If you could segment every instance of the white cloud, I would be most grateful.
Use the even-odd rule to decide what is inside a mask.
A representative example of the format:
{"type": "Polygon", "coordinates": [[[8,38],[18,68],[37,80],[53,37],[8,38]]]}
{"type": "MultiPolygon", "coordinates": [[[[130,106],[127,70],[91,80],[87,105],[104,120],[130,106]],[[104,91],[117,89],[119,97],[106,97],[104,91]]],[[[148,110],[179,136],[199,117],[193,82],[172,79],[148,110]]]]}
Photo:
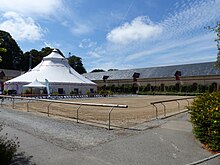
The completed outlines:
{"type": "Polygon", "coordinates": [[[7,12],[2,16],[3,20],[0,24],[0,29],[4,30],[8,32],[17,40],[27,40],[32,41],[39,40],[43,37],[45,32],[40,26],[41,25],[36,24],[34,20],[33,19],[29,17],[25,17],[18,14],[14,12],[7,12]]]}
{"type": "MultiPolygon", "coordinates": [[[[194,50],[198,47],[194,45],[197,45],[198,43],[202,44],[198,46],[199,51],[200,50],[208,45],[210,41],[213,41],[213,46],[214,44],[214,36],[213,36],[209,34],[205,34],[205,35],[194,36],[193,38],[184,39],[184,43],[183,40],[172,40],[174,41],[164,42],[164,41],[158,44],[155,44],[154,47],[149,48],[142,51],[139,51],[129,55],[127,55],[126,60],[127,61],[133,61],[133,60],[142,58],[148,56],[156,54],[159,56],[165,52],[170,51],[174,53],[173,50],[174,49],[178,49],[182,51],[184,50],[183,55],[184,53],[186,54],[185,50],[193,51],[192,50],[192,48],[188,49],[187,48],[192,46],[194,49],[194,50]]],[[[167,57],[168,58],[169,58],[168,54],[167,57]]]]}
{"type": "Polygon", "coordinates": [[[212,25],[218,21],[219,21],[220,13],[219,15],[220,7],[220,0],[196,0],[194,1],[189,1],[178,6],[179,9],[175,11],[166,18],[161,24],[163,26],[164,30],[165,37],[179,37],[179,35],[183,35],[184,33],[187,35],[193,35],[196,29],[197,30],[201,30],[208,26],[212,25]]]}
{"type": "Polygon", "coordinates": [[[56,42],[44,42],[44,46],[52,48],[60,48],[61,44],[56,42]]]}
{"type": "Polygon", "coordinates": [[[122,66],[126,64],[134,64],[135,67],[157,66],[163,64],[169,65],[170,64],[178,64],[198,62],[212,61],[216,60],[216,43],[214,42],[215,34],[204,27],[215,25],[220,18],[220,0],[196,0],[194,1],[185,1],[177,2],[175,9],[164,19],[157,24],[150,21],[140,21],[137,25],[134,20],[129,23],[127,23],[120,27],[114,29],[107,35],[107,39],[112,42],[108,42],[103,49],[107,51],[104,55],[100,54],[102,57],[99,61],[95,61],[97,66],[99,66],[101,62],[104,65],[113,59],[118,59],[114,61],[114,65],[122,66]],[[142,25],[145,27],[157,27],[160,29],[156,37],[152,36],[149,39],[147,33],[137,32],[140,36],[137,40],[131,35],[133,31],[138,31],[138,25],[142,25]],[[131,41],[132,45],[125,45],[131,41]]]}
{"type": "Polygon", "coordinates": [[[87,38],[89,39],[84,39],[80,42],[79,47],[82,48],[91,48],[95,46],[96,46],[97,43],[96,42],[92,42],[91,39],[87,38]]]}
{"type": "Polygon", "coordinates": [[[91,27],[85,24],[82,24],[78,23],[76,24],[72,27],[71,32],[76,35],[80,35],[90,33],[92,29],[91,28],[91,27]]]}
{"type": "Polygon", "coordinates": [[[101,45],[100,47],[96,47],[95,49],[88,52],[88,53],[86,54],[90,56],[87,58],[93,57],[98,58],[100,59],[95,61],[97,62],[102,59],[102,57],[106,55],[106,51],[101,45]]]}
{"type": "Polygon", "coordinates": [[[89,54],[88,55],[96,58],[100,58],[102,56],[100,55],[96,52],[95,51],[91,51],[87,53],[89,54]]]}
{"type": "Polygon", "coordinates": [[[0,11],[6,12],[11,11],[19,13],[24,15],[33,16],[40,16],[44,17],[50,15],[63,13],[59,11],[64,7],[62,0],[38,0],[34,1],[26,0],[0,0],[0,11]]]}
{"type": "Polygon", "coordinates": [[[109,40],[111,42],[118,44],[127,44],[136,41],[145,40],[149,39],[158,35],[162,32],[162,27],[158,25],[153,24],[149,19],[148,17],[141,16],[136,18],[130,23],[126,23],[121,26],[114,29],[110,32],[107,35],[107,40],[109,40]]]}

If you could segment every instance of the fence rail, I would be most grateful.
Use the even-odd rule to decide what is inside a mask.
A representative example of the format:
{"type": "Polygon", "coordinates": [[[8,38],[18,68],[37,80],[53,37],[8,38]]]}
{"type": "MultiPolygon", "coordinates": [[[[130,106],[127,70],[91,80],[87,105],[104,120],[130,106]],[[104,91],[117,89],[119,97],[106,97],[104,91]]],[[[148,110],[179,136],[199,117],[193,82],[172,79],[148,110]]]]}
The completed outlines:
{"type": "Polygon", "coordinates": [[[112,111],[116,108],[128,108],[128,105],[113,104],[109,104],[91,103],[74,102],[59,100],[42,99],[30,98],[23,97],[17,96],[12,96],[0,95],[1,101],[1,106],[3,106],[4,98],[11,99],[12,103],[12,107],[14,110],[15,106],[15,100],[27,100],[27,112],[29,112],[29,103],[32,101],[36,101],[49,102],[48,106],[47,107],[47,111],[48,117],[50,114],[50,108],[51,104],[55,103],[68,104],[73,105],[77,105],[79,106],[76,111],[77,111],[76,118],[78,124],[79,120],[79,111],[82,106],[89,106],[106,107],[110,107],[110,110],[108,112],[108,128],[110,131],[111,127],[111,115],[112,111]]]}
{"type": "Polygon", "coordinates": [[[166,105],[164,103],[170,102],[174,102],[174,100],[177,104],[177,110],[180,111],[180,102],[178,101],[185,100],[186,100],[188,104],[189,107],[190,103],[189,100],[192,99],[196,98],[195,96],[193,97],[189,97],[176,99],[172,99],[159,101],[151,102],[151,106],[152,104],[155,109],[156,117],[157,120],[158,118],[158,107],[155,105],[160,104],[163,106],[163,114],[165,118],[167,116],[166,111],[166,105]]]}

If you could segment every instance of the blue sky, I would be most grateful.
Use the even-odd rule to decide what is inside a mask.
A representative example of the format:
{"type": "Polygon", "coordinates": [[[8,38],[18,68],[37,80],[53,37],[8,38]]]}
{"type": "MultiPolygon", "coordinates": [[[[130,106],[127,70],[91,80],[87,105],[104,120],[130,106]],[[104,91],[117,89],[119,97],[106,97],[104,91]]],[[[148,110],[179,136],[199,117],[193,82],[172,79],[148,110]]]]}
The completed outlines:
{"type": "Polygon", "coordinates": [[[23,0],[0,0],[0,29],[9,32],[24,52],[34,49],[39,50],[46,46],[58,48],[68,57],[69,52],[82,58],[86,70],[90,71],[96,68],[108,70],[112,68],[123,69],[182,64],[215,61],[217,52],[216,43],[214,42],[215,34],[206,28],[208,26],[213,26],[220,21],[220,0],[39,0],[35,1],[23,0]]]}

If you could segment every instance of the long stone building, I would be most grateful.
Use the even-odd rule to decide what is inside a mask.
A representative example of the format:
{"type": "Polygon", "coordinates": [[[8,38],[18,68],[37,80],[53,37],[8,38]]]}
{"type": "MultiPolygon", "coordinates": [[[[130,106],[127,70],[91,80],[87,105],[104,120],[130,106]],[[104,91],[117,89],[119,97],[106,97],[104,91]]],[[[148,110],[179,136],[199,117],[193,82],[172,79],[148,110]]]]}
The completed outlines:
{"type": "Polygon", "coordinates": [[[170,85],[176,86],[176,90],[181,86],[193,85],[197,86],[198,85],[207,85],[212,86],[216,91],[219,87],[220,83],[220,68],[216,67],[215,62],[208,62],[204,63],[189,64],[169,66],[155,67],[146,68],[132,69],[112,71],[100,72],[89,73],[83,74],[85,77],[96,83],[99,87],[108,86],[133,86],[137,91],[139,86],[151,86],[151,89],[155,89],[152,87],[160,87],[161,90],[164,91],[166,86],[172,86],[170,85]]]}

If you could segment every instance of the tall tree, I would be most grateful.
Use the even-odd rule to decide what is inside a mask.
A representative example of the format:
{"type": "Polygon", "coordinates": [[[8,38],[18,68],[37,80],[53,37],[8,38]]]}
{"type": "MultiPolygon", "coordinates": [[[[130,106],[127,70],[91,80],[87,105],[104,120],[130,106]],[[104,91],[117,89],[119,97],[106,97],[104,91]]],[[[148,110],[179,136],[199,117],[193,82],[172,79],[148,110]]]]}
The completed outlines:
{"type": "Polygon", "coordinates": [[[23,71],[28,71],[30,67],[33,68],[36,66],[42,61],[43,57],[47,56],[48,55],[52,52],[53,48],[52,50],[50,47],[47,47],[43,48],[39,51],[35,49],[33,49],[27,52],[26,51],[22,57],[21,67],[23,71]]]}
{"type": "Polygon", "coordinates": [[[220,22],[218,23],[217,24],[215,30],[217,36],[215,40],[217,43],[218,54],[217,55],[217,63],[219,67],[220,65],[220,22]]]}
{"type": "Polygon", "coordinates": [[[219,66],[220,68],[220,22],[218,23],[217,23],[215,27],[209,27],[211,26],[207,27],[216,33],[216,39],[215,40],[217,44],[217,51],[218,49],[217,58],[217,66],[219,66]]]}
{"type": "Polygon", "coordinates": [[[9,33],[4,31],[0,30],[0,46],[1,50],[0,52],[1,60],[2,60],[0,64],[0,68],[5,69],[14,69],[16,70],[21,69],[20,66],[21,61],[22,59],[23,53],[22,51],[16,42],[9,33]]]}
{"type": "Polygon", "coordinates": [[[69,65],[76,71],[80,74],[86,73],[86,70],[83,65],[82,60],[81,58],[74,55],[72,57],[71,55],[68,59],[69,65]]]}

